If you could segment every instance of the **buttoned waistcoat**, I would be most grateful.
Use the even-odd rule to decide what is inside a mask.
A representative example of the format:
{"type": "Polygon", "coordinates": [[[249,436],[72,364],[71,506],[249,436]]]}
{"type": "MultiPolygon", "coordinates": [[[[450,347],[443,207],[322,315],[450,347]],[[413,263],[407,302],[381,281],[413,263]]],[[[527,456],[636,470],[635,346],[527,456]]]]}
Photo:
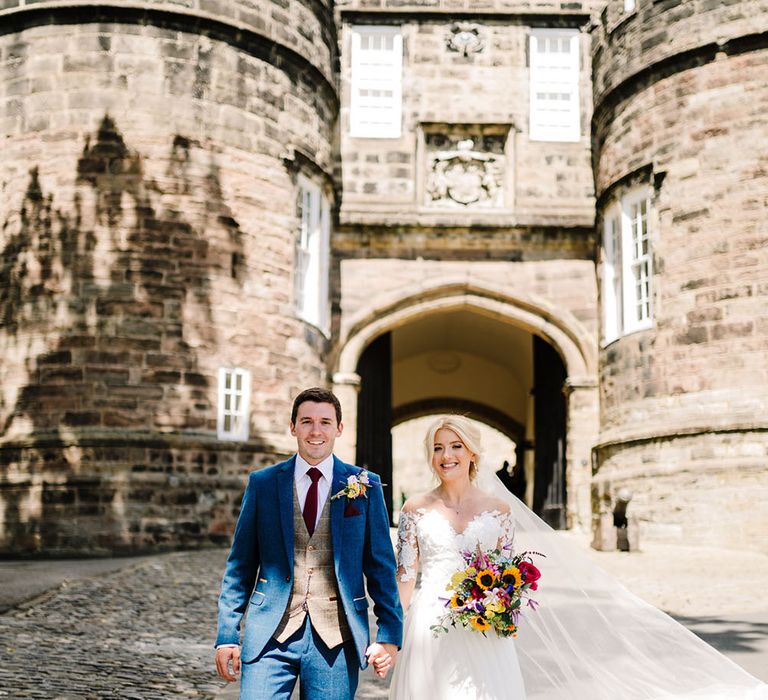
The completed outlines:
{"type": "Polygon", "coordinates": [[[284,642],[300,628],[308,613],[313,629],[328,647],[332,648],[351,638],[351,634],[339,597],[338,585],[335,577],[330,522],[330,493],[325,503],[312,537],[308,533],[295,487],[293,492],[294,558],[293,585],[288,604],[274,635],[277,641],[284,642]]]}

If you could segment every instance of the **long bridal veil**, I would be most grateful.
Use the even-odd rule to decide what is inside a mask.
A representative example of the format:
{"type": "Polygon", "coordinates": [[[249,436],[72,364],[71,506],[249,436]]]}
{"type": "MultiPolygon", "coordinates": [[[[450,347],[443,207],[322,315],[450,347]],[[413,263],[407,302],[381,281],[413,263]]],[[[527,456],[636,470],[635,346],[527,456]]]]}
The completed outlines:
{"type": "MultiPolygon", "coordinates": [[[[523,611],[515,646],[525,682],[527,700],[690,700],[768,700],[768,687],[693,634],[666,614],[636,597],[539,518],[508,490],[490,469],[479,467],[477,484],[480,488],[509,502],[516,521],[515,550],[541,552],[547,558],[533,557],[542,574],[535,598],[539,604],[536,610],[523,611]]],[[[715,568],[703,572],[704,577],[730,575],[715,568]]],[[[664,576],[664,571],[649,571],[648,576],[664,576]]]]}

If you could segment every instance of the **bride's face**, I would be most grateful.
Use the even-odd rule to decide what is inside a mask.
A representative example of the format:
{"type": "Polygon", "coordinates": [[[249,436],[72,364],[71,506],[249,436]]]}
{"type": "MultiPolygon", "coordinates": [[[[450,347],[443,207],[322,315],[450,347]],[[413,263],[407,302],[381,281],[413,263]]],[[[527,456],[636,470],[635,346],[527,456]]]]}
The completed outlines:
{"type": "Polygon", "coordinates": [[[455,432],[446,428],[442,428],[435,434],[432,457],[432,467],[442,482],[469,479],[470,462],[474,459],[474,454],[470,452],[455,432]]]}

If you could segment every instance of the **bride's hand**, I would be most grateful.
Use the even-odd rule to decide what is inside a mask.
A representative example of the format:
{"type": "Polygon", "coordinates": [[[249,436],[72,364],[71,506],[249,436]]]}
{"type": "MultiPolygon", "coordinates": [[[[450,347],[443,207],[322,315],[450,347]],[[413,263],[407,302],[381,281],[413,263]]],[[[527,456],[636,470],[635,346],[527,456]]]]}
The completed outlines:
{"type": "Polygon", "coordinates": [[[368,660],[373,666],[374,671],[379,678],[384,678],[394,665],[397,653],[397,648],[394,644],[372,643],[366,651],[366,656],[368,660]]]}

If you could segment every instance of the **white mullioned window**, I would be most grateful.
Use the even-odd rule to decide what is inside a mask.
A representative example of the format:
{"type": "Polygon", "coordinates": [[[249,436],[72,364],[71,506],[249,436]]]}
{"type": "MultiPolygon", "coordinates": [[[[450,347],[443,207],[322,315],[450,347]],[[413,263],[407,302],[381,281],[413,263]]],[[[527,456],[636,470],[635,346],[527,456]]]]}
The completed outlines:
{"type": "Polygon", "coordinates": [[[547,141],[575,142],[580,140],[579,67],[579,30],[557,29],[534,29],[530,36],[530,116],[529,135],[532,140],[547,141]]]}
{"type": "Polygon", "coordinates": [[[606,344],[623,335],[650,327],[653,321],[652,310],[652,287],[653,271],[651,242],[649,229],[650,195],[646,188],[640,188],[626,194],[618,201],[606,208],[603,219],[603,310],[604,316],[603,339],[606,344]]]}
{"type": "Polygon", "coordinates": [[[330,314],[329,305],[330,213],[330,204],[317,184],[300,175],[298,182],[297,205],[298,229],[296,239],[296,248],[294,282],[294,302],[297,313],[302,319],[328,333],[330,314]]]}
{"type": "Polygon", "coordinates": [[[377,138],[399,138],[401,134],[402,96],[402,62],[403,46],[400,28],[387,26],[354,26],[351,30],[351,83],[350,106],[350,135],[354,137],[377,138]]]}
{"type": "Polygon", "coordinates": [[[217,435],[219,440],[246,441],[249,436],[249,415],[251,376],[248,370],[240,368],[227,368],[221,367],[219,371],[218,382],[217,435]]]}

